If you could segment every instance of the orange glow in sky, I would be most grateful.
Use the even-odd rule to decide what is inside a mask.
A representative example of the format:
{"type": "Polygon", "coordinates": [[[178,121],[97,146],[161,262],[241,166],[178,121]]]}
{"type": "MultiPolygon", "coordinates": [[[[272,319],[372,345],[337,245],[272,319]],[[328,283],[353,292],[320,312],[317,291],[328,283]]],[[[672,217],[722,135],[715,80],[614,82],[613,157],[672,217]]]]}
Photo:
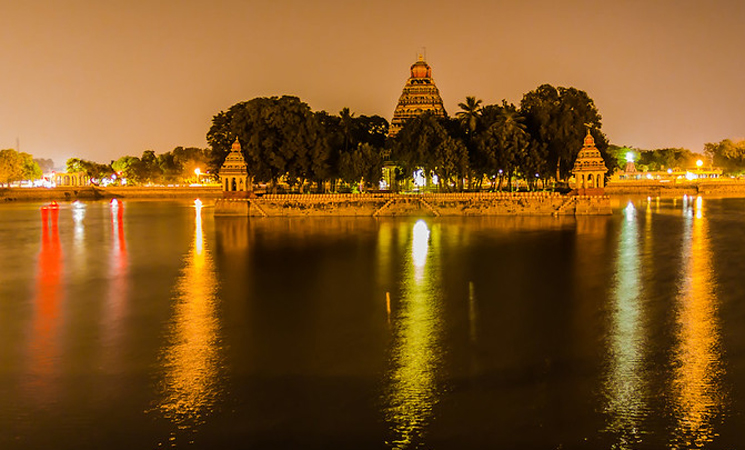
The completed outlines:
{"type": "Polygon", "coordinates": [[[91,0],[6,2],[2,9],[0,57],[4,67],[0,90],[0,149],[17,147],[37,157],[53,158],[59,168],[72,155],[105,163],[124,155],[140,156],[145,149],[163,153],[177,146],[206,146],[205,136],[213,115],[235,103],[259,96],[295,94],[315,109],[336,113],[345,106],[357,114],[378,114],[390,120],[410,67],[423,47],[449,114],[470,94],[490,103],[518,102],[524,93],[544,83],[586,90],[603,115],[603,128],[612,143],[648,148],[685,147],[700,153],[704,143],[743,136],[745,85],[740,82],[745,64],[740,47],[745,40],[745,3],[730,0],[698,1],[611,2],[563,1],[508,2],[498,1],[451,2],[440,1],[366,2],[280,0],[271,2],[215,1],[104,2],[91,0]]]}

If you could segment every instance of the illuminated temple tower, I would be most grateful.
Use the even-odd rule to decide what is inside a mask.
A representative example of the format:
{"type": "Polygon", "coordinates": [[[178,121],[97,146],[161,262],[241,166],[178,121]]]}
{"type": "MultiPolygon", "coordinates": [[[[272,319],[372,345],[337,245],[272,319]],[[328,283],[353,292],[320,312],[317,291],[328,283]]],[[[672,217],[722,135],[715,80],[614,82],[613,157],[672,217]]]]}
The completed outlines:
{"type": "Polygon", "coordinates": [[[224,198],[247,198],[252,190],[251,178],[248,173],[247,168],[247,164],[241,150],[241,146],[237,137],[235,141],[232,145],[231,151],[227,156],[219,171],[219,176],[221,180],[223,195],[224,198]]]}
{"type": "Polygon", "coordinates": [[[573,167],[572,172],[575,178],[575,189],[579,195],[602,195],[604,192],[604,178],[607,171],[607,168],[600,152],[595,145],[595,142],[588,128],[583,147],[580,151],[573,167]]]}
{"type": "Polygon", "coordinates": [[[428,111],[432,112],[435,116],[445,117],[446,113],[444,108],[442,99],[432,77],[432,72],[431,68],[424,60],[423,56],[419,55],[418,61],[411,66],[411,76],[404,87],[390,124],[389,136],[393,137],[400,131],[405,121],[428,111]]]}

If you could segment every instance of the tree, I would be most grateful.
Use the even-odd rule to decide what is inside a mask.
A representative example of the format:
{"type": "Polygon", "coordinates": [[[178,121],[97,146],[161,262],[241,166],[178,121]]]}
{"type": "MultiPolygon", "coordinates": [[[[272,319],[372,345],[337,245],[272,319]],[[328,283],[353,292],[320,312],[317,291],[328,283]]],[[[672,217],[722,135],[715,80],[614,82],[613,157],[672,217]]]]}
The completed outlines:
{"type": "MultiPolygon", "coordinates": [[[[328,177],[334,182],[337,178],[350,183],[358,181],[363,175],[358,172],[363,169],[349,171],[352,164],[356,167],[364,160],[381,160],[388,130],[388,122],[380,116],[361,116],[357,117],[347,108],[343,108],[338,115],[331,115],[324,111],[314,113],[324,131],[324,138],[329,148],[328,165],[328,177]],[[377,156],[368,155],[363,158],[360,153],[361,145],[365,145],[364,153],[375,152],[377,156]]],[[[377,174],[372,177],[364,176],[365,180],[375,179],[379,181],[381,174],[377,174]]]]}
{"type": "Polygon", "coordinates": [[[364,180],[365,186],[374,186],[378,184],[382,176],[382,159],[380,151],[367,142],[359,145],[354,151],[342,154],[339,165],[340,178],[347,183],[353,184],[364,180]]]}
{"type": "Polygon", "coordinates": [[[34,180],[42,178],[43,173],[37,162],[33,159],[32,155],[20,151],[19,155],[22,161],[23,169],[23,179],[28,180],[34,180]]]}
{"type": "Polygon", "coordinates": [[[131,156],[123,156],[111,164],[111,166],[117,173],[120,177],[126,179],[128,184],[137,184],[142,182],[142,163],[139,158],[131,156]]]}
{"type": "Polygon", "coordinates": [[[99,180],[114,173],[111,165],[98,163],[77,158],[71,158],[66,161],[66,170],[68,173],[83,172],[93,180],[99,180]]]}
{"type": "MultiPolygon", "coordinates": [[[[526,161],[526,153],[531,145],[531,140],[524,124],[524,117],[520,115],[515,106],[504,101],[501,106],[493,105],[484,109],[483,114],[487,128],[479,136],[478,141],[479,159],[484,165],[486,174],[493,180],[499,179],[500,187],[504,175],[507,179],[508,188],[512,189],[512,179],[526,161]]],[[[531,160],[531,164],[537,164],[531,160]]]]}
{"type": "Polygon", "coordinates": [[[0,184],[4,184],[9,187],[11,182],[19,181],[24,178],[24,162],[19,152],[13,149],[0,150],[0,184]]]}
{"type": "Polygon", "coordinates": [[[439,118],[428,112],[426,112],[407,121],[396,137],[393,149],[393,158],[406,174],[412,175],[415,170],[420,168],[429,176],[436,174],[440,188],[449,190],[452,182],[459,186],[468,169],[468,155],[466,147],[460,139],[454,138],[448,130],[452,126],[448,118],[439,118]]]}
{"type": "Polygon", "coordinates": [[[158,163],[158,159],[153,150],[144,151],[140,160],[140,180],[149,183],[153,183],[162,179],[162,171],[158,163]]]}
{"type": "Polygon", "coordinates": [[[212,124],[206,136],[208,142],[211,148],[210,169],[213,173],[217,173],[228,154],[236,137],[233,133],[231,127],[233,114],[243,103],[238,103],[227,110],[219,113],[213,117],[212,124]]]}
{"type": "Polygon", "coordinates": [[[233,105],[227,112],[223,112],[213,117],[213,124],[207,135],[207,139],[216,155],[225,154],[236,137],[240,140],[247,161],[249,173],[258,181],[269,181],[275,186],[281,177],[291,184],[309,179],[319,182],[328,178],[330,172],[328,163],[329,149],[322,126],[307,104],[301,101],[296,97],[284,96],[280,97],[258,98],[233,105]]]}
{"type": "Polygon", "coordinates": [[[355,132],[354,139],[356,143],[365,143],[369,144],[380,152],[385,146],[389,128],[389,124],[387,120],[382,117],[377,115],[369,116],[361,115],[355,119],[356,124],[354,128],[355,132]]]}
{"type": "Polygon", "coordinates": [[[745,140],[735,141],[726,139],[717,143],[706,143],[704,147],[705,153],[712,161],[714,165],[721,168],[724,172],[733,174],[745,172],[745,140]]]}
{"type": "Polygon", "coordinates": [[[456,112],[456,117],[459,121],[462,127],[469,136],[475,134],[478,127],[481,114],[481,106],[482,100],[478,99],[478,100],[473,96],[467,96],[465,103],[459,103],[458,106],[461,110],[461,111],[456,112]]]}
{"type": "Polygon", "coordinates": [[[463,140],[468,151],[470,165],[469,182],[469,188],[472,188],[474,179],[478,180],[479,187],[484,175],[478,164],[477,145],[476,138],[477,132],[481,131],[482,115],[481,100],[473,96],[467,96],[465,102],[457,104],[461,111],[456,112],[456,117],[460,124],[461,130],[463,133],[463,140]]]}
{"type": "Polygon", "coordinates": [[[39,166],[43,173],[46,173],[54,171],[54,163],[52,159],[36,158],[34,160],[39,166]]]}
{"type": "Polygon", "coordinates": [[[588,126],[592,129],[592,133],[597,147],[609,168],[614,167],[614,159],[607,153],[608,143],[607,139],[601,131],[601,117],[592,99],[583,91],[573,88],[555,87],[545,84],[525,94],[521,102],[521,112],[526,118],[527,129],[533,139],[546,146],[549,167],[554,168],[556,180],[567,180],[581,146],[588,126]]]}

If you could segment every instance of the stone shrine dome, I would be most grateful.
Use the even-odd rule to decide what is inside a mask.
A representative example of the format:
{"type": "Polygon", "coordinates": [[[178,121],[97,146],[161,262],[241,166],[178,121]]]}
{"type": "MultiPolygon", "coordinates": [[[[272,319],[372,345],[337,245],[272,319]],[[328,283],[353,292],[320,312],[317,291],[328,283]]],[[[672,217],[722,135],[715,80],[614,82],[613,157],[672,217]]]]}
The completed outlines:
{"type": "Polygon", "coordinates": [[[414,63],[411,67],[411,78],[431,78],[432,74],[431,67],[424,61],[423,56],[420,55],[418,61],[414,63]]]}

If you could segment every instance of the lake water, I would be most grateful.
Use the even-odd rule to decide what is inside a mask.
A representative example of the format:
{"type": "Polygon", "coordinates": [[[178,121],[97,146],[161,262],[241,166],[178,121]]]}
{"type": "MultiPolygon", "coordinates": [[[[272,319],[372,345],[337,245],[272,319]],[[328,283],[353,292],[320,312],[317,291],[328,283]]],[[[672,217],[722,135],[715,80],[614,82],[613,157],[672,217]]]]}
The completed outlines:
{"type": "Polygon", "coordinates": [[[637,199],[608,217],[555,218],[267,219],[214,218],[207,204],[144,201],[63,203],[58,210],[40,210],[41,204],[0,204],[0,449],[292,448],[427,449],[506,448],[541,449],[744,448],[745,439],[745,199],[637,199]]]}

